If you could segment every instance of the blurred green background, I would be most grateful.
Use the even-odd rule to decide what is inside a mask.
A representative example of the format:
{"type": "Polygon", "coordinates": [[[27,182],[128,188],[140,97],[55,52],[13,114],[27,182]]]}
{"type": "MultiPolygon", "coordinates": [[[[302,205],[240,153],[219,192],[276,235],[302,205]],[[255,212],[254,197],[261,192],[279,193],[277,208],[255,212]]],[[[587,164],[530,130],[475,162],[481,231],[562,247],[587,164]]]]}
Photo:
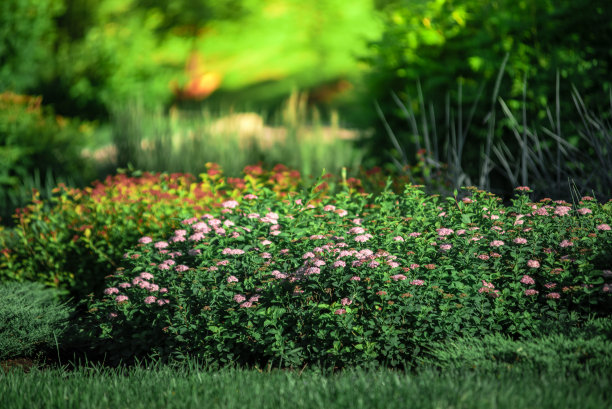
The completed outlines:
{"type": "Polygon", "coordinates": [[[601,201],[611,197],[612,178],[612,96],[610,68],[612,57],[612,2],[604,0],[502,0],[487,2],[476,0],[318,0],[310,2],[284,0],[5,0],[0,3],[0,214],[5,224],[16,207],[26,203],[33,187],[48,193],[59,181],[81,186],[126,166],[143,170],[201,172],[208,161],[220,163],[230,175],[238,175],[244,166],[260,161],[269,166],[281,161],[307,175],[320,175],[321,168],[338,173],[343,166],[355,175],[359,167],[379,166],[393,174],[403,174],[447,192],[460,185],[472,184],[506,196],[517,184],[529,184],[545,196],[569,197],[569,180],[582,194],[595,193],[601,201]]]}

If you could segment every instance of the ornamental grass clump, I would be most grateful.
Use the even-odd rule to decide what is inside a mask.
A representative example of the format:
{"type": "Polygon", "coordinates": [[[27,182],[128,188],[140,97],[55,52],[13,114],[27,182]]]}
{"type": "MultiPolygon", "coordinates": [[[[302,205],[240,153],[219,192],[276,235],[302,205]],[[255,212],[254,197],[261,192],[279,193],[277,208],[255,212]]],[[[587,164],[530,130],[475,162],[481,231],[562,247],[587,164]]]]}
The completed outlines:
{"type": "Polygon", "coordinates": [[[267,189],[223,202],[221,208],[181,220],[180,227],[163,239],[146,236],[124,254],[125,265],[107,278],[104,296],[89,301],[89,321],[97,351],[111,361],[148,357],[177,358],[193,357],[210,365],[245,364],[301,367],[306,364],[341,366],[380,363],[397,367],[414,361],[430,343],[458,337],[481,337],[496,333],[515,339],[540,336],[551,323],[572,314],[579,317],[610,314],[612,264],[609,255],[612,244],[610,203],[602,205],[586,196],[575,205],[547,200],[531,204],[527,188],[519,188],[511,206],[505,207],[495,195],[467,187],[468,198],[428,196],[417,186],[408,185],[401,196],[386,190],[371,203],[367,195],[339,193],[316,203],[316,192],[280,200],[267,189]]]}

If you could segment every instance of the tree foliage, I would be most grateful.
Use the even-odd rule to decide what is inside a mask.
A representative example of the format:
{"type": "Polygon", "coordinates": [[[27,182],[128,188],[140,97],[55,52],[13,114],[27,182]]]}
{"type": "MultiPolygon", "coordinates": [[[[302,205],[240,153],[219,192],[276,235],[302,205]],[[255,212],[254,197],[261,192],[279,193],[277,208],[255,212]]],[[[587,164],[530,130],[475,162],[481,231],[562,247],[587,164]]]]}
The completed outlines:
{"type": "MultiPolygon", "coordinates": [[[[396,0],[389,2],[377,2],[385,17],[385,30],[381,40],[371,43],[371,52],[367,59],[372,68],[369,84],[370,96],[379,100],[385,112],[392,116],[397,107],[392,101],[391,92],[397,92],[404,101],[410,96],[416,101],[416,86],[419,81],[426,100],[434,103],[442,116],[444,98],[448,94],[456,101],[457,80],[461,80],[464,91],[463,103],[467,106],[476,96],[478,87],[484,82],[486,86],[483,95],[490,99],[495,78],[506,55],[509,57],[499,94],[511,108],[518,110],[521,104],[524,83],[527,82],[527,110],[531,119],[537,121],[546,120],[546,107],[555,104],[555,78],[558,71],[561,79],[561,101],[568,101],[563,104],[561,117],[568,121],[576,118],[571,101],[571,84],[575,85],[591,106],[603,106],[612,82],[609,73],[612,66],[612,49],[608,46],[612,41],[612,3],[605,0],[500,0],[489,2],[474,0],[429,0],[407,1],[396,0]]],[[[490,109],[491,103],[484,103],[480,109],[490,109]]]]}

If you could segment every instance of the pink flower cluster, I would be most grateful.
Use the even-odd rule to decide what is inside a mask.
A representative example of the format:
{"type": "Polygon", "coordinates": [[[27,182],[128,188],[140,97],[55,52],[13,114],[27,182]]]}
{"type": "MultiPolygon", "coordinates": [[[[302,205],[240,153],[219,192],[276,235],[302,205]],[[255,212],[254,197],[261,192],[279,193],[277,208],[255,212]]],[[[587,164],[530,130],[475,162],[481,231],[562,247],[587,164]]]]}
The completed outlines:
{"type": "Polygon", "coordinates": [[[535,284],[535,283],[534,279],[527,275],[523,275],[523,276],[520,281],[522,283],[527,285],[531,285],[535,284]]]}
{"type": "Polygon", "coordinates": [[[222,252],[223,255],[241,255],[245,253],[245,251],[241,249],[235,249],[225,248],[222,252]]]}
{"type": "Polygon", "coordinates": [[[494,285],[491,283],[489,283],[484,280],[482,280],[482,287],[477,291],[480,293],[485,293],[494,298],[500,297],[499,296],[499,290],[496,290],[494,285]]]}

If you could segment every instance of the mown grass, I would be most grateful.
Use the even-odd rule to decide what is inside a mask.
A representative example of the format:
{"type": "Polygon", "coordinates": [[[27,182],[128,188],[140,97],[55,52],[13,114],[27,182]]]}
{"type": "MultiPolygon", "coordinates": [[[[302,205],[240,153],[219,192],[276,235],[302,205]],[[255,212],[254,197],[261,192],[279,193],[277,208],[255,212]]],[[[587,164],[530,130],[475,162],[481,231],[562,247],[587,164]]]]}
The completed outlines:
{"type": "Polygon", "coordinates": [[[501,370],[495,373],[476,372],[468,370],[436,371],[428,368],[417,373],[385,370],[353,369],[335,373],[307,369],[303,371],[225,369],[218,371],[209,371],[192,364],[178,368],[160,365],[127,369],[110,369],[99,366],[85,366],[73,371],[61,369],[22,371],[12,371],[0,376],[0,391],[5,409],[31,408],[35,404],[48,408],[79,408],[83,409],[104,407],[149,408],[183,408],[187,407],[226,408],[388,408],[392,407],[417,408],[607,408],[612,397],[611,374],[593,371],[582,377],[552,371],[543,373],[501,370]]]}

